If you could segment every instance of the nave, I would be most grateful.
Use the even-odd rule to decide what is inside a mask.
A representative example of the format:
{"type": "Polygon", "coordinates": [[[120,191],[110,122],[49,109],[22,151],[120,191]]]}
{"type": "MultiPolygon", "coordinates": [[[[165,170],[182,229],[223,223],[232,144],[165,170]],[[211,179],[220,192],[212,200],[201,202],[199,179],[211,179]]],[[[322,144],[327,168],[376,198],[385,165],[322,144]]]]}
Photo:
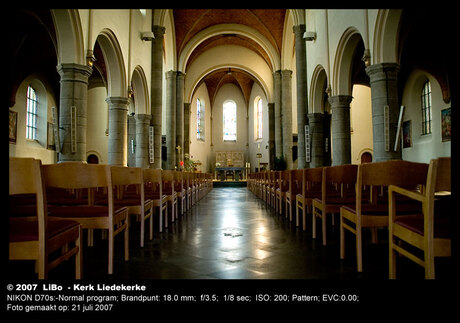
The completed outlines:
{"type": "MultiPolygon", "coordinates": [[[[283,215],[279,215],[254,194],[245,187],[215,187],[189,210],[162,232],[155,231],[153,240],[146,239],[144,248],[139,248],[139,223],[131,217],[130,240],[130,261],[123,261],[123,235],[115,237],[114,273],[107,276],[107,243],[102,238],[100,232],[95,231],[93,248],[86,245],[86,230],[84,230],[83,269],[83,280],[103,280],[109,279],[128,281],[158,279],[280,279],[341,280],[388,280],[388,233],[387,229],[379,230],[379,244],[371,244],[370,234],[363,241],[363,256],[366,260],[363,270],[360,274],[356,270],[355,246],[352,235],[347,236],[347,258],[341,261],[339,256],[340,240],[339,224],[337,218],[334,226],[328,226],[328,245],[323,247],[320,238],[312,239],[310,225],[305,232],[283,215]]],[[[424,280],[424,269],[401,256],[398,260],[398,279],[424,280]]],[[[34,262],[24,266],[24,261],[11,261],[6,276],[13,280],[35,279],[34,262]]],[[[74,276],[73,261],[68,261],[50,271],[49,280],[67,280],[74,276]]],[[[437,259],[437,280],[448,280],[453,278],[451,257],[437,259]]],[[[307,224],[311,223],[311,215],[307,214],[307,224]]]]}

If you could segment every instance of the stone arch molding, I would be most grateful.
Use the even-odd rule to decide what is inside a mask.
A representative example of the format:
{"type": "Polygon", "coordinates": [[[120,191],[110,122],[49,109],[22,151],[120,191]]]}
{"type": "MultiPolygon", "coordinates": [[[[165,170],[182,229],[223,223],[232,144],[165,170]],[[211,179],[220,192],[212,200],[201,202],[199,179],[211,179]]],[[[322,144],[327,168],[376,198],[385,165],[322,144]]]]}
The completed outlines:
{"type": "Polygon", "coordinates": [[[311,108],[311,113],[324,113],[324,104],[323,100],[324,96],[324,83],[327,82],[327,77],[325,69],[322,65],[317,65],[313,72],[312,77],[310,91],[309,99],[310,99],[309,105],[311,108]]]}
{"type": "Polygon", "coordinates": [[[146,77],[144,71],[142,67],[138,65],[135,68],[133,72],[132,77],[131,83],[133,91],[135,106],[135,114],[150,114],[150,107],[148,85],[146,77]]]}
{"type": "Polygon", "coordinates": [[[107,73],[108,97],[128,97],[128,90],[126,76],[126,71],[121,48],[115,34],[109,29],[103,29],[99,34],[96,41],[98,41],[102,51],[107,68],[107,73]]]}
{"type": "Polygon", "coordinates": [[[332,77],[332,95],[352,95],[351,72],[351,65],[355,49],[359,41],[362,37],[358,30],[354,27],[349,27],[344,32],[338,44],[334,61],[332,77]]]}
{"type": "Polygon", "coordinates": [[[52,9],[51,12],[57,36],[57,52],[58,60],[57,65],[68,63],[73,63],[82,65],[86,64],[85,60],[83,34],[78,10],[72,9],[52,9]]]}
{"type": "Polygon", "coordinates": [[[399,63],[399,58],[397,57],[398,45],[399,23],[401,18],[402,10],[398,9],[382,9],[378,11],[375,26],[373,52],[373,64],[383,63],[384,62],[394,62],[399,63]]]}
{"type": "Polygon", "coordinates": [[[264,36],[254,29],[245,25],[235,24],[219,24],[207,28],[199,32],[186,44],[180,55],[178,65],[178,70],[185,73],[188,59],[196,47],[202,42],[211,37],[222,34],[239,34],[247,37],[253,40],[261,46],[266,52],[270,59],[272,65],[271,67],[272,71],[280,69],[280,58],[276,50],[273,46],[264,36]]]}

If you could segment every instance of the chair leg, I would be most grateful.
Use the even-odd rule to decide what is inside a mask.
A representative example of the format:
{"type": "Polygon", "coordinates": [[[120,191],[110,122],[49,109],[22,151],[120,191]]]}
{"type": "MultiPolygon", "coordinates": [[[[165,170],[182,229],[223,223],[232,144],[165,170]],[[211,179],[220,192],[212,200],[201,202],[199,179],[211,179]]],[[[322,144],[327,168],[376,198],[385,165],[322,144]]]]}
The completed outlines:
{"type": "Polygon", "coordinates": [[[362,231],[360,226],[358,227],[357,225],[356,232],[356,246],[357,264],[357,270],[358,272],[362,272],[362,231]]]}
{"type": "Polygon", "coordinates": [[[83,259],[82,254],[82,246],[83,248],[82,239],[82,230],[80,225],[79,230],[79,232],[78,237],[75,242],[76,246],[78,250],[75,256],[75,278],[78,280],[82,279],[82,263],[83,259]]]}
{"type": "Polygon", "coordinates": [[[129,218],[128,216],[125,220],[126,226],[124,230],[124,260],[127,261],[129,260],[129,218]]]}
{"type": "Polygon", "coordinates": [[[345,257],[345,230],[343,224],[343,220],[342,211],[340,211],[340,259],[344,259],[345,257]]]}
{"type": "Polygon", "coordinates": [[[396,279],[396,253],[393,247],[394,242],[390,232],[389,243],[389,279],[396,279]]]}
{"type": "MultiPolygon", "coordinates": [[[[322,238],[323,246],[326,246],[326,231],[327,217],[327,213],[323,212],[322,217],[322,238]]],[[[333,213],[332,216],[333,218],[333,213]]]]}
{"type": "Polygon", "coordinates": [[[317,213],[316,208],[313,207],[312,225],[312,238],[315,239],[316,239],[316,215],[317,217],[316,211],[317,213]]]}
{"type": "Polygon", "coordinates": [[[111,229],[110,227],[108,230],[109,235],[108,238],[108,274],[113,274],[113,264],[114,246],[114,238],[113,225],[111,229]]]}

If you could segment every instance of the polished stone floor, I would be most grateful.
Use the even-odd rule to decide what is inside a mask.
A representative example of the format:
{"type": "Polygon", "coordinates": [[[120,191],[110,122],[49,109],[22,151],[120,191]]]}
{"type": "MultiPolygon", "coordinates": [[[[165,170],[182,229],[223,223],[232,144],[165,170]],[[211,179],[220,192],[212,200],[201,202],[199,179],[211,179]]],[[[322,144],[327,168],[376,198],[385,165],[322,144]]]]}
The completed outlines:
{"type": "MultiPolygon", "coordinates": [[[[121,280],[138,279],[142,280],[161,279],[292,279],[364,280],[373,279],[386,280],[388,276],[388,257],[387,230],[379,232],[380,243],[370,245],[370,236],[365,236],[363,254],[364,268],[362,273],[356,273],[355,245],[353,236],[347,236],[347,259],[339,260],[339,228],[337,219],[335,226],[328,224],[328,246],[322,246],[321,239],[312,239],[310,226],[304,232],[283,216],[278,215],[245,187],[218,187],[213,190],[163,233],[156,232],[152,241],[147,239],[144,248],[139,248],[139,223],[132,221],[130,232],[130,261],[123,261],[122,235],[116,238],[114,272],[112,276],[107,276],[107,244],[95,233],[95,247],[84,247],[84,279],[93,280],[110,279],[121,280]]],[[[424,273],[421,267],[401,257],[398,261],[398,278],[423,280],[424,273]]],[[[33,263],[25,266],[23,262],[9,262],[8,277],[12,279],[29,278],[33,279],[33,263]]],[[[50,271],[50,279],[68,279],[73,277],[73,261],[50,271]]],[[[450,259],[440,261],[436,268],[439,279],[448,279],[452,276],[450,259]]],[[[311,223],[311,217],[307,217],[307,224],[311,223]]]]}

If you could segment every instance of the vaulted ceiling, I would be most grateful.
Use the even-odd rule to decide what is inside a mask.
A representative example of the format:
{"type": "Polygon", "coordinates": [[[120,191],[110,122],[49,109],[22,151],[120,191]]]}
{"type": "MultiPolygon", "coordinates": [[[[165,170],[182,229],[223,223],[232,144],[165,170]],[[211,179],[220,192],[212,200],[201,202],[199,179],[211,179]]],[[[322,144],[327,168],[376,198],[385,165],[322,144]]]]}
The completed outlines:
{"type": "MultiPolygon", "coordinates": [[[[281,51],[284,23],[286,13],[286,9],[174,9],[173,12],[176,43],[176,55],[179,57],[184,48],[191,39],[200,32],[211,26],[222,24],[240,24],[251,28],[259,33],[267,39],[275,49],[279,56],[281,51]]],[[[217,92],[221,86],[230,83],[234,84],[240,88],[247,102],[248,102],[253,83],[258,81],[253,76],[243,70],[232,67],[230,74],[227,67],[208,73],[201,81],[206,84],[211,101],[212,102],[217,92]]],[[[239,34],[225,34],[215,35],[204,40],[195,48],[189,57],[187,62],[187,66],[191,64],[196,58],[206,51],[217,46],[228,45],[234,45],[244,47],[254,52],[258,55],[266,62],[268,66],[273,66],[268,53],[264,50],[260,44],[246,36],[239,34]]]]}

